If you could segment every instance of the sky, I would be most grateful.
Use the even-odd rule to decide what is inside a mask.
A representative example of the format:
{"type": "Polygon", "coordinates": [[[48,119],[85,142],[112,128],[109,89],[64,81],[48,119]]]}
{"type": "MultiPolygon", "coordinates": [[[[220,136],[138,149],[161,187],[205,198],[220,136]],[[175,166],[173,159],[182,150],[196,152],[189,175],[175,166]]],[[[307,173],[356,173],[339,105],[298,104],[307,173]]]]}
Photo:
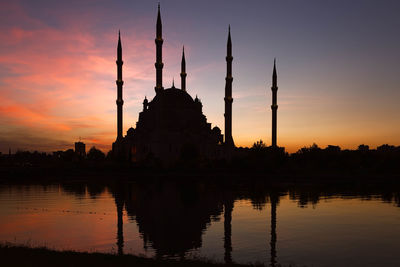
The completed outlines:
{"type": "MultiPolygon", "coordinates": [[[[322,147],[333,145],[354,149],[360,144],[366,144],[373,148],[382,144],[400,145],[400,2],[388,0],[320,1],[316,0],[278,1],[190,1],[160,0],[163,29],[163,86],[170,87],[174,77],[178,88],[182,47],[185,46],[188,93],[201,99],[207,120],[224,131],[224,92],[226,69],[226,45],[229,23],[231,27],[233,54],[233,136],[236,146],[250,146],[260,138],[269,146],[271,138],[271,80],[274,57],[277,61],[278,83],[278,145],[291,152],[315,143],[322,147]]],[[[116,138],[116,54],[118,30],[122,31],[123,63],[124,133],[131,127],[135,127],[144,97],[151,99],[155,96],[155,29],[158,1],[96,1],[88,0],[50,1],[12,1],[0,0],[0,152],[23,150],[36,150],[48,152],[73,148],[73,144],[80,139],[89,147],[94,146],[107,152],[116,138]]]]}

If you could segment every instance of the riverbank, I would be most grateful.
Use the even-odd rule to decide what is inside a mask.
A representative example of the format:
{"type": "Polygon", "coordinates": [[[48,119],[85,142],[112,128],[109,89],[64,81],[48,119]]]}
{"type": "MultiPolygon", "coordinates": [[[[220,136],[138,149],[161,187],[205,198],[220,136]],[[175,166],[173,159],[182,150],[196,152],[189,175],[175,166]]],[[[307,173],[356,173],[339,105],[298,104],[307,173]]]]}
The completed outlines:
{"type": "Polygon", "coordinates": [[[155,259],[131,255],[120,255],[104,253],[93,253],[70,251],[56,251],[43,247],[35,248],[23,246],[18,246],[7,244],[0,244],[0,262],[2,266],[55,266],[60,267],[75,266],[95,266],[99,267],[112,266],[135,266],[139,267],[156,266],[185,266],[206,267],[231,266],[238,267],[255,266],[265,266],[262,264],[250,264],[246,265],[236,264],[226,264],[218,263],[207,260],[177,260],[155,259]]]}
{"type": "Polygon", "coordinates": [[[75,164],[71,163],[53,164],[22,165],[14,164],[0,164],[0,183],[46,183],[70,181],[78,181],[85,182],[94,181],[99,182],[122,181],[139,181],[172,180],[199,181],[207,182],[208,181],[227,181],[237,183],[259,182],[300,184],[313,182],[328,183],[346,183],[351,182],[368,184],[377,182],[394,183],[400,182],[400,172],[347,172],[338,170],[334,171],[330,170],[301,170],[293,171],[284,169],[278,170],[240,170],[228,168],[197,169],[177,168],[161,169],[163,168],[141,168],[133,165],[125,164],[118,164],[110,162],[106,162],[103,164],[98,163],[88,164],[75,164]]]}

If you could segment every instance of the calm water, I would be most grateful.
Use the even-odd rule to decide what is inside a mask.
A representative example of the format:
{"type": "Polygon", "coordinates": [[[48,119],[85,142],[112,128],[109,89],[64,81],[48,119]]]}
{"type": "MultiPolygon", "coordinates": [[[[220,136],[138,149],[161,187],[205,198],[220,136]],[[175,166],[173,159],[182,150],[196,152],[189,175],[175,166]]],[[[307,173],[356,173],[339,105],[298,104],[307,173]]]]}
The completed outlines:
{"type": "Polygon", "coordinates": [[[203,257],[222,262],[262,262],[273,265],[277,263],[313,266],[400,266],[400,194],[393,189],[372,188],[366,189],[345,188],[329,189],[311,187],[305,188],[265,188],[261,187],[222,189],[217,186],[170,183],[141,185],[129,183],[107,186],[73,183],[48,185],[0,185],[0,240],[37,246],[46,245],[50,248],[140,254],[150,257],[203,257]]]}

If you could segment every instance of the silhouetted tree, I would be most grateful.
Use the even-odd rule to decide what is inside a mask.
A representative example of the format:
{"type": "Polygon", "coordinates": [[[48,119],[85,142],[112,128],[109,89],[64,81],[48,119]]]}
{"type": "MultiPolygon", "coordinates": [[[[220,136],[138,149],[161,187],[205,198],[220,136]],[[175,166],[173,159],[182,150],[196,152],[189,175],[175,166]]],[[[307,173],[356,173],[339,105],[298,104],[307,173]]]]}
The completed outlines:
{"type": "Polygon", "coordinates": [[[337,153],[341,151],[341,148],[339,146],[329,145],[325,148],[325,151],[333,153],[337,153]]]}
{"type": "Polygon", "coordinates": [[[264,142],[260,139],[260,140],[254,143],[251,149],[255,150],[256,151],[260,151],[265,150],[266,146],[264,142]]]}
{"type": "Polygon", "coordinates": [[[267,150],[267,146],[265,144],[262,140],[259,140],[254,143],[250,150],[250,155],[253,161],[255,160],[254,158],[261,160],[261,158],[265,158],[267,150]]]}
{"type": "Polygon", "coordinates": [[[369,146],[367,145],[362,144],[358,146],[358,150],[364,152],[369,151],[369,146]]]}
{"type": "Polygon", "coordinates": [[[317,152],[321,151],[321,147],[320,149],[316,143],[312,143],[314,144],[309,147],[304,147],[297,151],[296,153],[299,154],[318,153],[317,152]]]}
{"type": "Polygon", "coordinates": [[[69,149],[65,151],[64,151],[62,155],[63,160],[70,161],[72,161],[76,156],[76,155],[73,149],[69,149]]]}
{"type": "Polygon", "coordinates": [[[89,151],[87,155],[87,157],[89,160],[96,161],[100,161],[105,159],[105,154],[101,151],[93,146],[89,151]]]}
{"type": "Polygon", "coordinates": [[[114,158],[113,155],[113,151],[111,150],[107,152],[106,159],[108,160],[112,160],[114,158]]]}
{"type": "Polygon", "coordinates": [[[395,149],[396,147],[392,145],[391,145],[386,144],[382,145],[378,147],[377,146],[377,151],[384,152],[395,151],[395,149]]]}

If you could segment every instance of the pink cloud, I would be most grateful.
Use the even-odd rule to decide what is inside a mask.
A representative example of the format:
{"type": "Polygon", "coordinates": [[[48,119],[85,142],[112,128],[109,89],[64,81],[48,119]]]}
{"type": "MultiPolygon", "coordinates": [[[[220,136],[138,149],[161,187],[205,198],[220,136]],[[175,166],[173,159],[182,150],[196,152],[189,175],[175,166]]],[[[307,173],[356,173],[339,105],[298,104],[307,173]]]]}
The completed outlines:
{"type": "MultiPolygon", "coordinates": [[[[117,32],[104,31],[100,34],[84,30],[90,22],[90,18],[80,17],[81,21],[77,20],[70,21],[67,28],[57,28],[51,27],[30,16],[18,5],[1,5],[5,10],[17,17],[19,22],[25,22],[17,25],[3,26],[0,32],[0,88],[1,94],[0,119],[5,129],[15,125],[33,133],[39,130],[41,137],[61,135],[63,140],[74,142],[79,136],[83,138],[99,133],[95,138],[87,138],[88,144],[95,144],[108,150],[115,136],[113,129],[115,116],[108,111],[114,107],[115,97],[115,82],[116,68],[115,61],[117,32]]],[[[124,51],[124,80],[133,80],[137,82],[124,87],[127,92],[143,94],[143,89],[139,88],[138,84],[153,81],[153,63],[149,61],[153,55],[154,45],[145,32],[136,32],[134,36],[130,37],[129,33],[122,36],[124,51]]]]}

